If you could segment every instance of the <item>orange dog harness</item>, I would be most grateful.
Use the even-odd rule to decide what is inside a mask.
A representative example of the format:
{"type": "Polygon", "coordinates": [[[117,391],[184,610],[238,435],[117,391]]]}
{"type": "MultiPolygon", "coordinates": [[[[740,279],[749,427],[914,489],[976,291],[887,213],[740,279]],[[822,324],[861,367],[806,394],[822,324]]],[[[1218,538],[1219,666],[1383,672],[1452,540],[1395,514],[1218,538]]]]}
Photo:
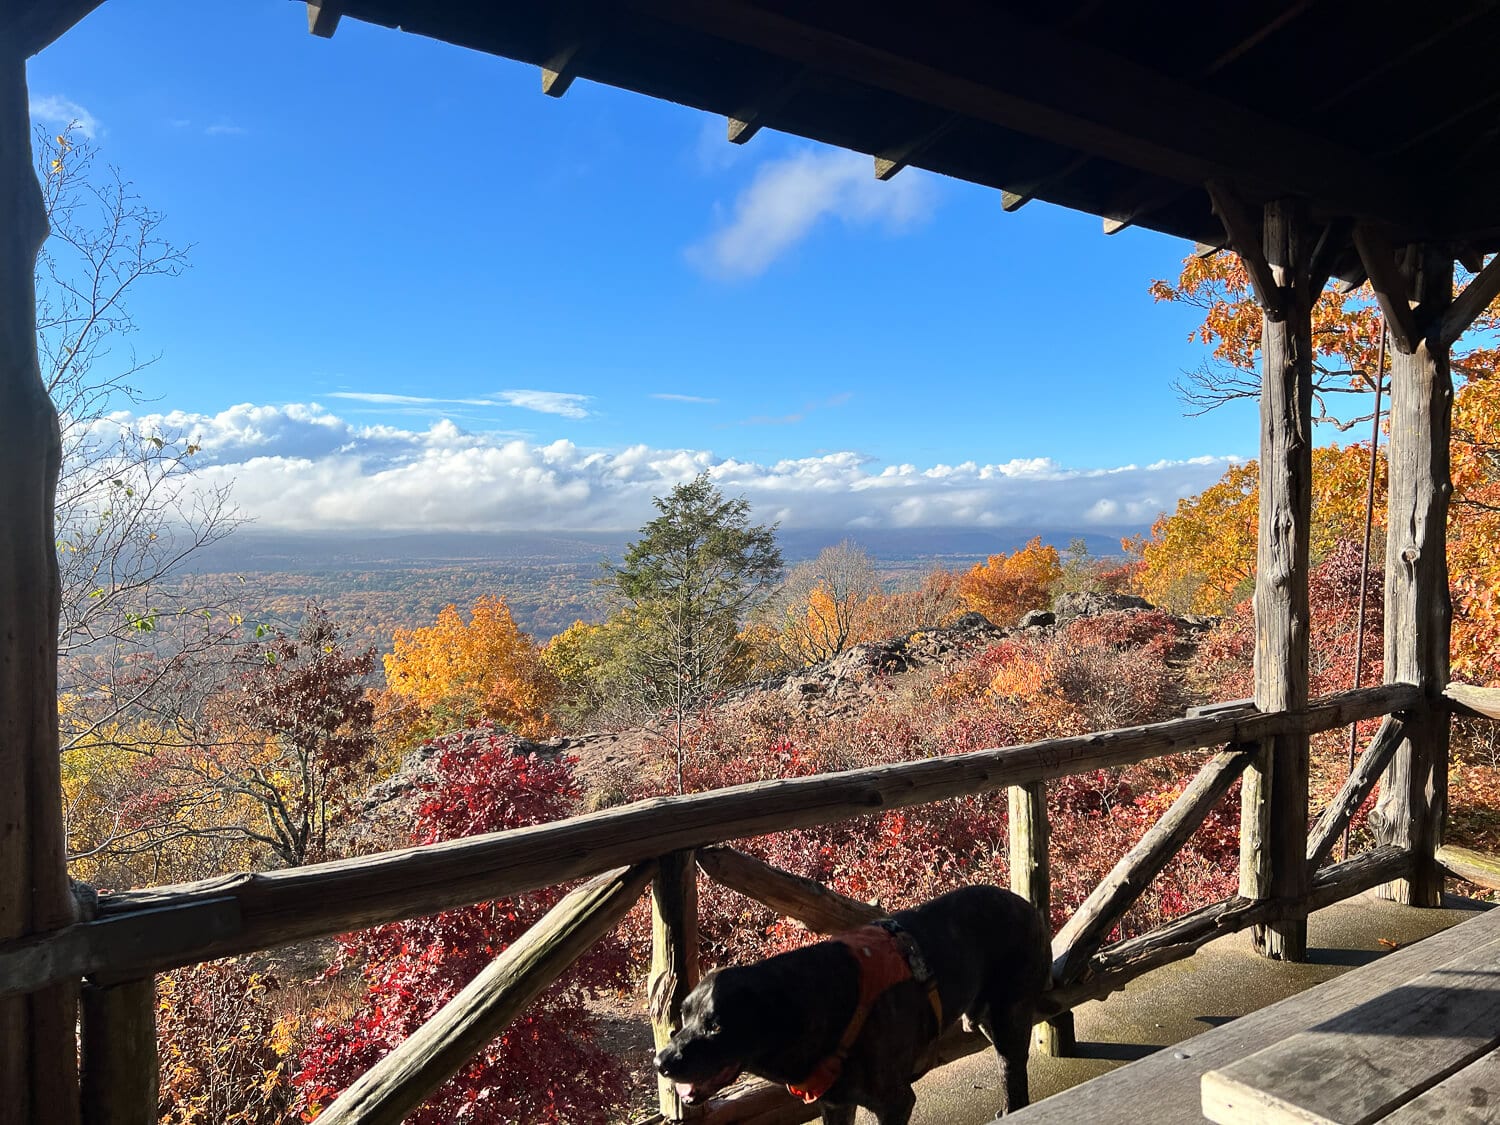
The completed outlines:
{"type": "Polygon", "coordinates": [[[834,1053],[821,1061],[804,1080],[787,1088],[806,1103],[816,1102],[838,1081],[849,1053],[857,1040],[874,1002],[891,987],[903,981],[912,980],[925,985],[938,1029],[942,1029],[942,1010],[936,982],[929,971],[913,938],[894,921],[887,919],[834,937],[847,946],[855,957],[859,975],[859,990],[855,1009],[834,1053]]]}

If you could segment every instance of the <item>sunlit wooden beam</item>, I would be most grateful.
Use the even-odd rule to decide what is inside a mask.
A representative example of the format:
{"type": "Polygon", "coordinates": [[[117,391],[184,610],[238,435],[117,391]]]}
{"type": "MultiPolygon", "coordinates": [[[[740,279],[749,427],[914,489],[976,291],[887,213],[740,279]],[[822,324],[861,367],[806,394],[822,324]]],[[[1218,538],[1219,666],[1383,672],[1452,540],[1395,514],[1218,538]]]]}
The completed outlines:
{"type": "Polygon", "coordinates": [[[875,178],[884,181],[891,179],[931,146],[954,129],[960,119],[955,115],[949,117],[936,127],[910,141],[874,155],[875,178]]]}
{"type": "Polygon", "coordinates": [[[339,23],[342,13],[339,6],[329,0],[308,0],[307,5],[308,31],[315,36],[325,38],[332,38],[339,23]]]}
{"type": "Polygon", "coordinates": [[[1367,224],[1356,224],[1353,233],[1353,241],[1385,317],[1394,344],[1403,354],[1410,355],[1416,351],[1419,335],[1408,284],[1397,265],[1394,249],[1381,232],[1367,224]]]}

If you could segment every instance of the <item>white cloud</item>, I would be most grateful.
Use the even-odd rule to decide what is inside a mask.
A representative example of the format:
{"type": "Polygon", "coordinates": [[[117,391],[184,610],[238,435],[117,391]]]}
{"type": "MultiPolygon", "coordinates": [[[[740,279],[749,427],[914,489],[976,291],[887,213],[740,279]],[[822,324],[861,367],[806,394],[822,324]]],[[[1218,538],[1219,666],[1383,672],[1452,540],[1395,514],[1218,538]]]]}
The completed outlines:
{"type": "Polygon", "coordinates": [[[591,396],[574,393],[522,389],[501,391],[498,398],[509,405],[542,413],[558,415],[573,419],[582,419],[590,416],[585,404],[591,400],[591,396]]]}
{"type": "Polygon", "coordinates": [[[101,122],[83,106],[66,98],[56,95],[29,98],[29,113],[32,118],[54,130],[61,131],[72,125],[85,137],[92,139],[102,130],[101,122]]]}
{"type": "Polygon", "coordinates": [[[1198,492],[1217,480],[1234,459],[1209,457],[1124,468],[1070,468],[1044,458],[989,464],[882,465],[856,452],[842,451],[765,463],[718,456],[707,450],[657,449],[642,445],[605,450],[584,448],[564,439],[544,444],[503,435],[467,432],[446,418],[424,429],[356,425],[315,404],[264,406],[246,403],[210,416],[177,412],[139,416],[114,414],[107,424],[136,432],[184,437],[201,443],[198,473],[205,487],[232,482],[235,504],[265,528],[295,530],[630,530],[652,516],[651,498],[704,471],[728,494],[746,496],[760,519],[779,519],[786,528],[975,527],[1076,530],[1146,525],[1182,497],[1198,492]]]}
{"type": "Polygon", "coordinates": [[[716,398],[685,394],[671,393],[652,393],[649,397],[659,400],[693,404],[715,404],[720,400],[716,398]]]}
{"type": "Polygon", "coordinates": [[[911,226],[928,216],[936,202],[931,177],[912,169],[888,182],[875,181],[870,158],[843,150],[809,148],[761,165],[749,187],[735,201],[732,217],[713,233],[687,250],[688,261],[707,275],[730,279],[754,276],[762,273],[778,258],[806,237],[822,219],[838,219],[849,225],[880,225],[895,232],[911,226]]]}

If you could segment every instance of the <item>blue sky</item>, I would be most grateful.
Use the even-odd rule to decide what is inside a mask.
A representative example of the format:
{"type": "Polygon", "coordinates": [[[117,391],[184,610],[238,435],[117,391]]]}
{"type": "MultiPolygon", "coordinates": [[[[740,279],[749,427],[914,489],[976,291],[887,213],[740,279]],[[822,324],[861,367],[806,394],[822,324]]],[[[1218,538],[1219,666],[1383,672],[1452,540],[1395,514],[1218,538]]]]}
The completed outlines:
{"type": "Polygon", "coordinates": [[[30,63],[33,115],[50,129],[75,116],[192,253],[190,272],[136,290],[137,349],[162,355],[141,381],[153,401],[121,414],[120,423],[199,438],[206,479],[233,480],[241,508],[268,526],[338,529],[635,527],[674,481],[704,468],[764,514],[798,526],[1110,526],[1141,522],[1219,477],[1229,458],[1255,455],[1256,423],[1248,408],[1185,419],[1170,383],[1202,358],[1190,311],[1152,302],[1148,281],[1175,273],[1186,245],[1142,230],[1105,238],[1098,219],[1042,204],[1004,215],[996,192],[910,170],[879,184],[868,159],[766,131],[742,148],[725,142],[723,120],[580,80],[561,101],[542,96],[536,69],[346,19],[331,42],[307,35],[303,5],[282,0],[194,3],[113,0],[30,63]]]}

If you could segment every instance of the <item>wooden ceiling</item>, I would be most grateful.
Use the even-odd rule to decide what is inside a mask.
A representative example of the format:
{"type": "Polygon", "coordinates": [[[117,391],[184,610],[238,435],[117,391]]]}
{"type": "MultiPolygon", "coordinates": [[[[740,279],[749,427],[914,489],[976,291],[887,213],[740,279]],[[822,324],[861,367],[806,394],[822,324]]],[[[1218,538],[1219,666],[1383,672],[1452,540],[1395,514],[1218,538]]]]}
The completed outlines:
{"type": "Polygon", "coordinates": [[[1217,246],[1226,241],[1204,185],[1217,180],[1250,205],[1285,196],[1304,199],[1314,220],[1332,222],[1340,245],[1336,274],[1358,274],[1357,259],[1341,224],[1354,219],[1382,226],[1391,242],[1441,241],[1469,257],[1500,245],[1500,1],[1486,0],[1167,0],[1121,5],[1092,0],[939,0],[894,5],[861,0],[510,0],[482,4],[447,0],[331,0],[307,5],[313,31],[331,35],[340,17],[356,18],[539,66],[545,91],[558,96],[581,77],[726,116],[728,138],[743,143],[765,127],[869,154],[883,178],[915,166],[998,189],[1008,210],[1037,198],[1102,216],[1109,232],[1135,224],[1217,246]]]}

